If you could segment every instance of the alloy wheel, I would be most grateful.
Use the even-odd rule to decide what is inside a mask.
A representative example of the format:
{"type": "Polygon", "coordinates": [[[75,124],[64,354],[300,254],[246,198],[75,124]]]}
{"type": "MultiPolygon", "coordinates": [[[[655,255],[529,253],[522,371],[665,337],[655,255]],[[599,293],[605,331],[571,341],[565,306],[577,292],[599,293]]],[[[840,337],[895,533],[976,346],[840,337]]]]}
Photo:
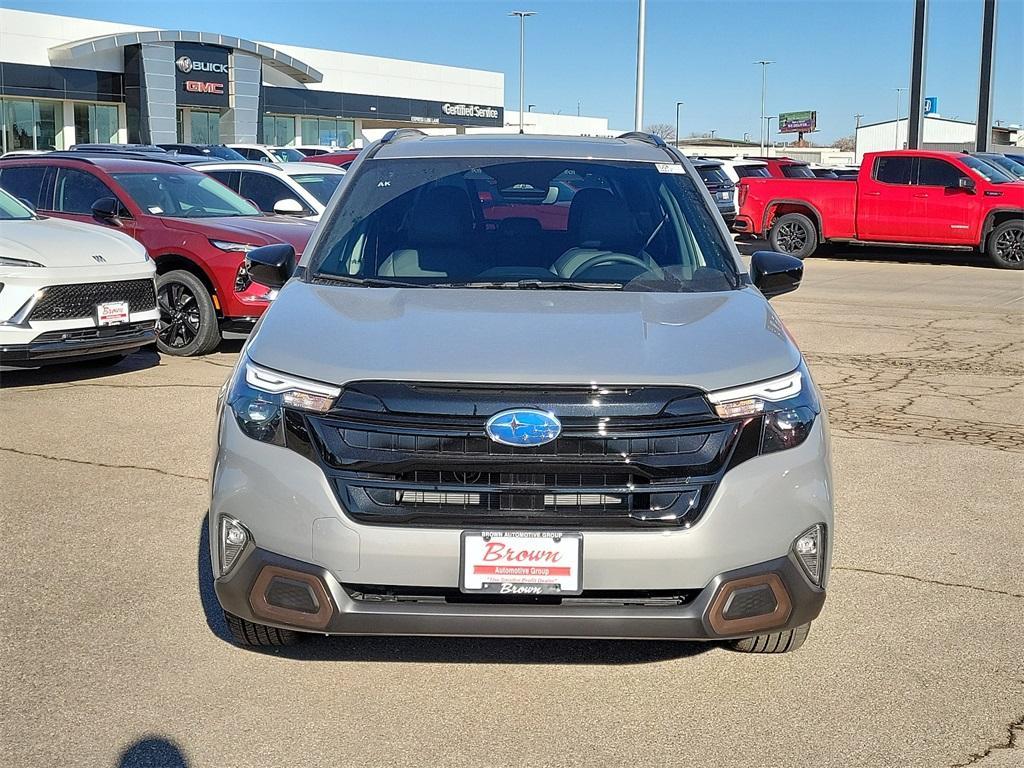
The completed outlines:
{"type": "Polygon", "coordinates": [[[1020,264],[1024,259],[1024,226],[1007,229],[998,235],[995,245],[995,254],[1000,261],[1009,264],[1020,264]]]}
{"type": "Polygon", "coordinates": [[[787,222],[779,227],[776,237],[777,243],[782,250],[788,253],[798,253],[807,245],[808,234],[803,226],[795,222],[787,222]]]}
{"type": "Polygon", "coordinates": [[[158,292],[158,302],[160,314],[158,334],[161,341],[166,345],[173,348],[182,348],[194,341],[200,330],[200,310],[195,296],[187,286],[176,282],[170,282],[162,285],[158,292]]]}

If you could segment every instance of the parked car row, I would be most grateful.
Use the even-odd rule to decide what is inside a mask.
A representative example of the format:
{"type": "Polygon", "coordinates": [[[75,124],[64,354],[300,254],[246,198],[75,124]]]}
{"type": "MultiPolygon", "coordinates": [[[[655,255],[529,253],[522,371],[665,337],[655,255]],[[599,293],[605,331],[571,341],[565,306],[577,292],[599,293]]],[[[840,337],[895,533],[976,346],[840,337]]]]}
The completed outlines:
{"type": "Polygon", "coordinates": [[[1024,177],[1016,171],[1017,163],[997,161],[987,155],[935,151],[905,150],[866,154],[855,181],[843,183],[825,183],[813,178],[745,178],[739,183],[739,213],[734,227],[738,232],[767,237],[774,249],[804,259],[825,243],[883,246],[920,246],[984,252],[998,268],[1024,269],[1024,177]]]}

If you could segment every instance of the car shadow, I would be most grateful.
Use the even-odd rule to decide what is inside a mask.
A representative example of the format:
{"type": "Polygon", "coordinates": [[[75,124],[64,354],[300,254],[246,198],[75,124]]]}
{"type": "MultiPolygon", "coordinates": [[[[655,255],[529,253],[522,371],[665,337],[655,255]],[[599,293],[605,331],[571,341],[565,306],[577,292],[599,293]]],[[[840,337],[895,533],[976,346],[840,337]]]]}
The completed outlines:
{"type": "Polygon", "coordinates": [[[169,739],[159,736],[148,736],[134,742],[122,751],[116,764],[117,768],[189,768],[189,763],[181,749],[169,739]]]}
{"type": "Polygon", "coordinates": [[[78,382],[101,379],[116,375],[148,369],[159,365],[161,358],[154,347],[148,347],[130,355],[113,365],[105,365],[88,361],[56,364],[34,369],[13,369],[0,372],[0,388],[15,388],[78,382]]]}
{"type": "MultiPolygon", "coordinates": [[[[389,662],[478,664],[532,664],[627,665],[652,663],[696,656],[719,646],[713,643],[670,641],[518,638],[356,636],[326,636],[309,634],[298,644],[290,647],[241,649],[296,661],[389,662]]],[[[207,624],[211,632],[224,642],[233,643],[214,589],[210,555],[207,513],[202,519],[197,557],[198,593],[207,624]]]]}
{"type": "MultiPolygon", "coordinates": [[[[957,251],[941,249],[881,247],[867,246],[847,246],[826,244],[805,261],[813,261],[827,259],[866,263],[891,263],[949,265],[996,269],[995,265],[985,255],[971,251],[957,251]]],[[[759,250],[772,250],[771,245],[765,240],[751,240],[737,239],[736,244],[742,256],[749,256],[759,250]]]]}

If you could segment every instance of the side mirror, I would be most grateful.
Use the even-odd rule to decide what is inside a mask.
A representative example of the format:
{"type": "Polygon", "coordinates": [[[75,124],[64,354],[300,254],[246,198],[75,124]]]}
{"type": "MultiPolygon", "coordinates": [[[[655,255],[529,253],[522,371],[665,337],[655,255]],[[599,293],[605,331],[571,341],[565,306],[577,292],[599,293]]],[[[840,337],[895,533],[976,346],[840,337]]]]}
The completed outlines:
{"type": "Polygon", "coordinates": [[[119,215],[121,211],[121,207],[118,201],[114,198],[109,196],[97,199],[92,205],[91,210],[93,216],[98,219],[107,223],[117,226],[121,226],[121,221],[119,215]]]}
{"type": "Polygon", "coordinates": [[[957,188],[969,193],[974,193],[976,188],[976,184],[973,179],[962,175],[958,180],[957,188]]]}
{"type": "Polygon", "coordinates": [[[274,205],[274,213],[281,215],[301,216],[307,211],[300,202],[292,198],[278,200],[274,205]]]}
{"type": "Polygon", "coordinates": [[[768,299],[796,290],[801,283],[803,272],[803,262],[795,257],[772,251],[757,251],[751,256],[750,276],[753,283],[762,293],[768,299]]]}
{"type": "Polygon", "coordinates": [[[245,261],[250,278],[256,282],[274,289],[281,288],[291,277],[296,267],[296,254],[292,245],[284,243],[262,246],[247,253],[245,261]]]}

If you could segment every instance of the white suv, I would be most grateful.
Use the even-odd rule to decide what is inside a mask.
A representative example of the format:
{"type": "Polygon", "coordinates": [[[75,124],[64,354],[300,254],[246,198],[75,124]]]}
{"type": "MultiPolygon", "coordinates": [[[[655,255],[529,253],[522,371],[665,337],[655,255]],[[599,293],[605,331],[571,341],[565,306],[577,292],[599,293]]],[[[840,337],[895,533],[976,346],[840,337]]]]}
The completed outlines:
{"type": "Polygon", "coordinates": [[[318,221],[331,197],[346,175],[345,170],[324,164],[300,163],[212,162],[193,166],[198,170],[224,184],[244,198],[251,201],[264,213],[295,216],[318,221]]]}
{"type": "Polygon", "coordinates": [[[8,193],[0,191],[0,368],[28,368],[86,358],[114,363],[142,346],[155,343],[158,312],[154,280],[155,266],[142,245],[125,234],[78,222],[39,216],[8,193]]]}

